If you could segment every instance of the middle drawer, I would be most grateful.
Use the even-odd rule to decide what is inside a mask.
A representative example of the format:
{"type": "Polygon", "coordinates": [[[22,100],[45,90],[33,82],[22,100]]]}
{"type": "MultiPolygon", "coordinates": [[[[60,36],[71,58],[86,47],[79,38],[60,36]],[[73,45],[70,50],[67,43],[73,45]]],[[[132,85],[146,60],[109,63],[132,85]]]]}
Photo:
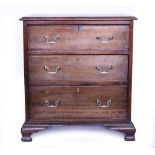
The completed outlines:
{"type": "Polygon", "coordinates": [[[117,82],[115,83],[123,82],[127,82],[128,64],[128,56],[126,55],[55,55],[49,56],[29,56],[29,84],[33,84],[40,85],[40,84],[47,85],[51,84],[54,85],[75,85],[100,84],[105,84],[105,82],[117,82]]]}

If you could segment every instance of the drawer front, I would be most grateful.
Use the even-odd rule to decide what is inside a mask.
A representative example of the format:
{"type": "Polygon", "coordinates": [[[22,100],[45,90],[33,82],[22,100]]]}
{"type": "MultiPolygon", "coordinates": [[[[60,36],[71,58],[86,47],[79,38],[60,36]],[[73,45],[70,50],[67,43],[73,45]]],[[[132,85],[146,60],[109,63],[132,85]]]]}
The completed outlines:
{"type": "Polygon", "coordinates": [[[82,26],[74,25],[54,25],[52,26],[29,26],[28,29],[28,48],[30,51],[33,50],[45,50],[63,50],[63,53],[67,53],[71,50],[111,50],[115,52],[113,53],[117,52],[114,50],[128,50],[129,46],[129,26],[122,25],[112,26],[113,25],[105,26],[107,25],[100,26],[95,25],[97,26],[80,25],[82,26]]]}
{"type": "Polygon", "coordinates": [[[63,84],[61,85],[76,84],[92,84],[103,83],[107,81],[115,81],[113,82],[122,81],[127,81],[128,65],[128,56],[126,55],[110,55],[112,56],[104,55],[86,55],[82,56],[80,55],[76,56],[71,55],[67,56],[63,55],[61,56],[56,55],[58,56],[30,56],[29,59],[29,83],[32,84],[47,84],[58,85],[63,84]]]}
{"type": "Polygon", "coordinates": [[[31,105],[30,112],[30,118],[33,119],[39,120],[40,119],[50,120],[65,119],[101,119],[126,119],[127,117],[127,86],[123,85],[119,85],[121,86],[105,86],[99,87],[101,86],[83,87],[53,87],[47,86],[49,87],[43,86],[40,87],[36,86],[30,86],[29,93],[30,107],[31,105]]]}

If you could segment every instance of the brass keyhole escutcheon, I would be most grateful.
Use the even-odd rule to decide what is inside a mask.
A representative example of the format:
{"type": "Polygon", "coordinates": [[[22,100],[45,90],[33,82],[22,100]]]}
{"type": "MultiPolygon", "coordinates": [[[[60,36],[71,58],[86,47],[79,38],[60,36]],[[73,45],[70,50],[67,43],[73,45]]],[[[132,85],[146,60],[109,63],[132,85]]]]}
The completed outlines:
{"type": "Polygon", "coordinates": [[[79,93],[80,89],[78,88],[77,87],[76,92],[79,93]]]}
{"type": "Polygon", "coordinates": [[[80,59],[78,58],[76,58],[75,61],[76,65],[76,69],[79,70],[80,68],[80,62],[79,64],[80,59]]]}

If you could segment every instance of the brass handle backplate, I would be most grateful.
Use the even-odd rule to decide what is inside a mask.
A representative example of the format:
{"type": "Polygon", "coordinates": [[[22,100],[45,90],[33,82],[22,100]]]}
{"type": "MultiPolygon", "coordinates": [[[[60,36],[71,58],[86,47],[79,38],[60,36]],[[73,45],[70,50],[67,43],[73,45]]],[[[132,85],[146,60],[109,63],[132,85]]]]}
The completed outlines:
{"type": "Polygon", "coordinates": [[[96,36],[97,41],[98,40],[101,40],[101,43],[105,44],[103,43],[108,43],[115,38],[112,36],[96,36]]]}
{"type": "Polygon", "coordinates": [[[110,99],[104,103],[101,103],[103,102],[99,99],[97,99],[96,102],[99,107],[104,108],[111,106],[112,103],[112,99],[110,99]]]}
{"type": "Polygon", "coordinates": [[[47,44],[55,44],[57,40],[58,40],[62,37],[59,35],[52,35],[54,36],[50,37],[52,39],[49,39],[49,36],[44,36],[44,40],[45,40],[47,44]]]}
{"type": "Polygon", "coordinates": [[[61,70],[61,66],[59,65],[58,64],[55,68],[55,71],[51,72],[53,71],[48,71],[50,70],[47,64],[46,66],[45,64],[44,69],[45,71],[46,69],[47,73],[51,74],[55,74],[59,71],[61,70]]]}
{"type": "Polygon", "coordinates": [[[96,70],[97,70],[102,74],[106,74],[110,72],[110,70],[114,67],[110,66],[106,66],[102,67],[99,65],[97,67],[96,65],[96,70]],[[105,68],[105,71],[102,71],[102,68],[105,68]]]}
{"type": "Polygon", "coordinates": [[[53,108],[57,107],[60,103],[60,100],[59,99],[51,103],[49,103],[51,102],[47,100],[49,99],[45,99],[44,101],[44,105],[48,106],[49,107],[53,108]]]}

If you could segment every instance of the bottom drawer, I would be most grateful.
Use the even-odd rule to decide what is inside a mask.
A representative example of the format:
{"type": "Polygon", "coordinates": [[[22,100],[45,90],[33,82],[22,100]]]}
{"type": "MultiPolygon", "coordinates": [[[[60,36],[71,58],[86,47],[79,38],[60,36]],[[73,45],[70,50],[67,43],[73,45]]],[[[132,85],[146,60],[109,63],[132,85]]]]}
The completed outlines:
{"type": "Polygon", "coordinates": [[[99,119],[104,120],[119,119],[126,119],[127,117],[127,86],[122,85],[124,86],[93,86],[85,87],[81,86],[77,87],[68,87],[39,86],[30,86],[29,89],[30,114],[30,119],[39,120],[53,121],[67,119],[99,119]]]}

